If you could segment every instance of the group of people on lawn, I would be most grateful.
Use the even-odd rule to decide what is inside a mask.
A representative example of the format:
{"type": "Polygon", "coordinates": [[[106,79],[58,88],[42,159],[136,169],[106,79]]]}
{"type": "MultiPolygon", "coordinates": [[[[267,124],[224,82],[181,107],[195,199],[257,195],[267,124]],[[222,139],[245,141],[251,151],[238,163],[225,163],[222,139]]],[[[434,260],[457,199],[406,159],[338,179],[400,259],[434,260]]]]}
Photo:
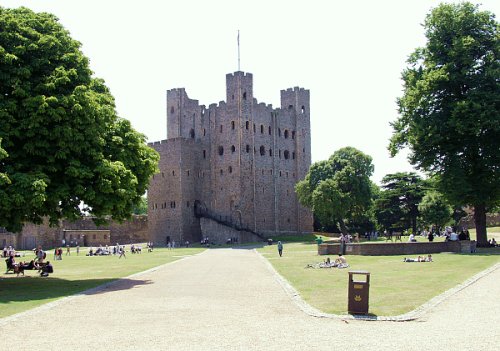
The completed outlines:
{"type": "Polygon", "coordinates": [[[10,256],[6,259],[7,268],[7,272],[11,270],[18,275],[21,273],[24,275],[24,270],[38,270],[42,277],[48,277],[49,273],[53,273],[53,267],[50,261],[45,262],[46,254],[42,249],[41,246],[39,246],[33,250],[35,254],[36,258],[28,262],[23,261],[19,263],[15,261],[15,252],[11,250],[10,256]]]}

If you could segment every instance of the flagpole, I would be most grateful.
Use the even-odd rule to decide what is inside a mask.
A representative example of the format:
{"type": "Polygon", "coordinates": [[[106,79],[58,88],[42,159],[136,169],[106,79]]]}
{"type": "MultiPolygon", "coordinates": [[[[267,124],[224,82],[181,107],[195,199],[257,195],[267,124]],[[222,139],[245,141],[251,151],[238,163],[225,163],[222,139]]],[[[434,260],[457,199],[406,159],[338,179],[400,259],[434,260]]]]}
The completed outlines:
{"type": "Polygon", "coordinates": [[[240,71],[240,33],[238,29],[237,43],[238,45],[238,71],[240,71]]]}

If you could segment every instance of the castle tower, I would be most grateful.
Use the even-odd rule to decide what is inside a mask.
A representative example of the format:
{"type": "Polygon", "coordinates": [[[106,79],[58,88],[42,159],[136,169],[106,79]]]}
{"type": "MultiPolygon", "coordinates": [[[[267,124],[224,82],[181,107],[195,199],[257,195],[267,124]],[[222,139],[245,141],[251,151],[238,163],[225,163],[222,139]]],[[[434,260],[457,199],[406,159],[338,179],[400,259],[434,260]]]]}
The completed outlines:
{"type": "Polygon", "coordinates": [[[166,238],[194,241],[206,236],[224,241],[226,237],[238,237],[242,240],[256,240],[251,235],[269,236],[283,234],[307,233],[312,231],[312,213],[299,205],[294,189],[296,182],[304,177],[311,163],[309,105],[309,91],[302,88],[289,89],[281,91],[281,108],[274,109],[271,105],[260,103],[253,97],[253,74],[238,71],[226,76],[226,100],[208,107],[200,106],[197,100],[190,99],[184,88],[167,90],[167,140],[151,144],[161,155],[160,165],[161,177],[157,174],[151,182],[148,192],[150,232],[152,240],[163,245],[166,238]],[[194,211],[195,206],[203,211],[194,211]]]}

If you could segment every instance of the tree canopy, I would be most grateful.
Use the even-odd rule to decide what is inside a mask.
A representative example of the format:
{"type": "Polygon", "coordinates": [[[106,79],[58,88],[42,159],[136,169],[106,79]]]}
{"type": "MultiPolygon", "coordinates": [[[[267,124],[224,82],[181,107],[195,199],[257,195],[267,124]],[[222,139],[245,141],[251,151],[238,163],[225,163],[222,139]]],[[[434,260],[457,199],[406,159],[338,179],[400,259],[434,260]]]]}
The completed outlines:
{"type": "Polygon", "coordinates": [[[24,222],[40,223],[43,217],[48,217],[52,225],[62,218],[75,219],[85,214],[95,216],[97,223],[110,214],[116,221],[128,218],[146,190],[151,175],[157,170],[158,154],[145,144],[145,136],[135,131],[127,120],[118,117],[115,108],[114,99],[102,80],[94,77],[87,59],[80,50],[80,43],[74,40],[53,15],[45,13],[35,13],[27,8],[7,9],[0,7],[0,137],[1,141],[0,158],[0,225],[12,231],[18,231],[24,222]]]}
{"type": "Polygon", "coordinates": [[[492,13],[478,10],[478,6],[466,2],[458,4],[441,4],[427,15],[424,25],[427,42],[425,47],[417,48],[408,61],[409,67],[403,71],[404,93],[398,100],[400,117],[392,124],[394,131],[390,145],[391,154],[395,155],[401,148],[410,147],[409,161],[418,168],[438,177],[438,189],[454,204],[474,206],[478,244],[487,244],[485,223],[487,210],[500,202],[500,180],[499,176],[500,154],[500,94],[499,25],[492,13]]]}
{"type": "Polygon", "coordinates": [[[369,178],[374,170],[371,157],[352,147],[346,147],[336,151],[328,160],[314,163],[311,167],[304,180],[297,183],[296,190],[300,203],[306,207],[311,208],[313,212],[324,225],[338,224],[343,233],[348,233],[348,223],[362,220],[371,203],[372,197],[372,183],[369,178]]]}
{"type": "Polygon", "coordinates": [[[441,194],[436,191],[429,191],[423,198],[418,207],[421,216],[423,221],[427,224],[431,225],[435,225],[436,227],[441,228],[450,222],[452,219],[453,210],[442,194],[441,194]]]}
{"type": "Polygon", "coordinates": [[[420,176],[413,172],[402,172],[398,173],[385,175],[382,181],[382,190],[377,198],[374,202],[374,212],[378,222],[384,229],[400,231],[411,227],[413,232],[416,233],[417,227],[417,219],[419,215],[418,205],[424,196],[427,188],[427,184],[420,176]]]}

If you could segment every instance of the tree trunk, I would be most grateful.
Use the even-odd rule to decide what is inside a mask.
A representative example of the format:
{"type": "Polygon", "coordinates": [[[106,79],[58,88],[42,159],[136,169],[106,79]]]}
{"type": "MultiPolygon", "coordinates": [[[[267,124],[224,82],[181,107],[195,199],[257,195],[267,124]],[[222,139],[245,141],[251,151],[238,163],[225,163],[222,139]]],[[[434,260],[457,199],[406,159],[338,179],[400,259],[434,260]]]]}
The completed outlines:
{"type": "Polygon", "coordinates": [[[343,220],[339,220],[339,226],[342,233],[342,234],[347,235],[348,235],[348,230],[343,220]]]}
{"type": "Polygon", "coordinates": [[[412,219],[412,231],[414,235],[417,235],[417,219],[418,218],[414,217],[412,219]]]}
{"type": "Polygon", "coordinates": [[[486,208],[484,204],[475,204],[474,207],[474,219],[476,230],[477,241],[477,245],[483,247],[488,246],[486,226],[486,208]]]}

